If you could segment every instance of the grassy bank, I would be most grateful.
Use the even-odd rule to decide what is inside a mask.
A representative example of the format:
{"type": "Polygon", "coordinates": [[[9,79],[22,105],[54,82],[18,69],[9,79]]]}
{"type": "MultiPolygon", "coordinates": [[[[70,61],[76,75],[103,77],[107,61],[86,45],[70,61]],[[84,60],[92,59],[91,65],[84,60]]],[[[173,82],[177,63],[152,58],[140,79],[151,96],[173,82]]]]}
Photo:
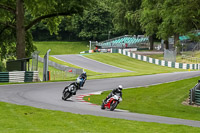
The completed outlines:
{"type": "MultiPolygon", "coordinates": [[[[95,72],[88,70],[85,69],[86,73],[87,71],[88,79],[96,79],[104,78],[121,77],[132,76],[145,75],[161,73],[165,73],[181,71],[186,71],[182,69],[180,69],[170,68],[156,65],[134,59],[131,58],[120,54],[105,54],[99,53],[101,54],[87,54],[83,56],[108,64],[125,69],[132,71],[133,72],[119,73],[101,73],[95,72]]],[[[51,49],[50,55],[71,54],[77,54],[82,51],[88,50],[88,42],[35,42],[35,44],[40,52],[41,56],[45,54],[48,49],[51,49]]],[[[57,63],[71,67],[77,68],[81,68],[80,67],[58,60],[52,57],[49,59],[57,63]]],[[[60,78],[62,79],[56,78],[52,78],[52,80],[65,80],[69,78],[60,78]]],[[[49,68],[52,69],[49,71],[53,71],[53,73],[58,74],[55,70],[52,70],[53,68],[49,68]]],[[[61,76],[52,76],[55,77],[62,77],[63,73],[61,76]]],[[[42,66],[40,69],[43,70],[42,66]]]]}
{"type": "MultiPolygon", "coordinates": [[[[200,77],[194,77],[196,78],[187,79],[174,82],[151,86],[147,87],[133,88],[125,90],[123,90],[123,101],[119,104],[118,108],[131,111],[132,112],[148,114],[164,116],[179,118],[195,120],[199,120],[200,122],[200,108],[189,106],[183,105],[182,102],[186,100],[189,96],[189,89],[193,88],[196,84],[200,77]]],[[[107,96],[110,91],[107,91],[102,93],[102,95],[98,95],[90,96],[90,102],[97,104],[101,104],[101,101],[107,96]]],[[[88,100],[88,96],[83,99],[88,100]]]]}
{"type": "MultiPolygon", "coordinates": [[[[193,52],[189,51],[187,52],[183,52],[183,56],[181,55],[176,55],[176,62],[189,64],[193,64],[200,63],[200,52],[199,51],[197,52],[193,52]]],[[[156,55],[148,55],[149,57],[157,59],[164,60],[164,55],[162,54],[158,54],[156,55]]]]}
{"type": "MultiPolygon", "coordinates": [[[[188,70],[181,69],[171,68],[157,65],[149,63],[142,61],[137,60],[120,54],[101,53],[99,54],[88,54],[82,55],[88,58],[96,60],[107,64],[132,71],[133,72],[115,73],[99,73],[95,72],[85,69],[86,73],[87,71],[88,79],[98,79],[105,78],[122,77],[133,76],[146,75],[162,73],[179,72],[183,71],[187,71],[188,70]]],[[[81,68],[69,63],[64,62],[56,59],[52,57],[50,57],[50,60],[60,64],[65,65],[76,68],[81,68]]]]}
{"type": "Polygon", "coordinates": [[[50,55],[54,55],[69,54],[78,54],[82,51],[85,51],[89,49],[87,46],[88,44],[89,46],[89,42],[70,42],[54,41],[50,41],[46,42],[34,42],[34,44],[40,52],[39,54],[41,55],[45,55],[48,50],[51,49],[50,55]]]}
{"type": "Polygon", "coordinates": [[[59,133],[63,132],[67,133],[69,132],[86,133],[103,133],[101,132],[108,133],[122,132],[151,133],[170,133],[174,132],[179,133],[187,133],[189,132],[196,133],[200,132],[200,128],[192,127],[181,125],[172,125],[155,123],[151,123],[134,121],[119,119],[110,118],[93,116],[87,115],[82,115],[69,113],[58,111],[53,111],[49,110],[41,109],[25,106],[19,106],[11,104],[0,102],[0,130],[1,133],[59,133]]]}
{"type": "MultiPolygon", "coordinates": [[[[84,55],[85,57],[99,61],[107,64],[111,65],[128,70],[129,70],[134,72],[119,73],[105,74],[102,75],[105,77],[119,77],[132,76],[145,75],[163,73],[178,72],[182,71],[186,71],[187,70],[172,68],[166,67],[153,64],[142,61],[135,59],[129,57],[124,55],[118,54],[112,54],[106,53],[108,54],[94,54],[84,55]]],[[[101,75],[100,75],[96,77],[101,77],[101,75]]]]}

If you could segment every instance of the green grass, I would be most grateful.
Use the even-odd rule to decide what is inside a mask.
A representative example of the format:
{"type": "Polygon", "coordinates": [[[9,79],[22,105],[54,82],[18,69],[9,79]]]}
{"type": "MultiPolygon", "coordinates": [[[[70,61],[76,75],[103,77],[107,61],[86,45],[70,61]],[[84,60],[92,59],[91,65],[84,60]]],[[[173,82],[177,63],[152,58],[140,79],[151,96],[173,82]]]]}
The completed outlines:
{"type": "MultiPolygon", "coordinates": [[[[123,55],[117,54],[86,54],[88,55],[83,55],[85,56],[92,59],[115,66],[129,70],[133,71],[134,72],[116,73],[100,73],[92,71],[85,69],[87,73],[88,77],[88,79],[99,79],[103,78],[122,77],[132,76],[145,75],[161,73],[167,73],[181,71],[186,71],[182,69],[180,69],[170,68],[156,65],[134,59],[131,58],[123,55]]],[[[50,55],[69,54],[77,54],[82,51],[88,50],[87,46],[88,42],[35,42],[35,44],[40,52],[40,55],[44,55],[48,49],[51,49],[50,55]]],[[[76,66],[69,63],[66,63],[62,61],[56,59],[50,56],[50,60],[60,64],[65,65],[76,68],[81,68],[76,66]]],[[[61,79],[57,78],[53,78],[51,79],[59,80],[63,80],[63,78],[61,79]]],[[[52,71],[56,71],[54,70],[49,70],[52,71]]],[[[62,76],[57,76],[60,77],[64,77],[62,76]]],[[[42,66],[41,69],[43,69],[42,66]]],[[[52,73],[57,73],[55,72],[54,72],[52,73]]]]}
{"type": "MultiPolygon", "coordinates": [[[[172,117],[185,119],[198,120],[200,121],[200,108],[184,105],[181,103],[184,101],[189,97],[189,89],[193,88],[196,84],[200,77],[194,77],[196,78],[187,79],[174,82],[166,83],[147,87],[133,88],[125,90],[123,90],[123,101],[119,104],[118,108],[131,111],[132,112],[148,114],[172,117]]],[[[97,104],[101,104],[101,101],[107,96],[110,91],[107,91],[102,93],[102,95],[96,95],[90,96],[90,102],[97,104]]],[[[84,97],[84,100],[88,100],[88,97],[84,97]]]]}
{"type": "MultiPolygon", "coordinates": [[[[66,62],[62,61],[50,56],[49,58],[50,60],[59,64],[64,65],[66,66],[75,68],[80,69],[84,69],[82,68],[77,66],[66,62]]],[[[98,75],[102,73],[95,72],[87,69],[85,69],[83,70],[87,72],[87,76],[89,76],[89,77],[94,75],[98,75]]]]}
{"type": "Polygon", "coordinates": [[[104,63],[118,67],[129,70],[134,71],[133,76],[136,75],[154,74],[161,73],[165,73],[181,71],[186,71],[182,69],[171,68],[157,65],[149,63],[135,59],[131,58],[127,56],[123,55],[116,53],[118,54],[113,54],[106,53],[108,54],[104,54],[84,55],[87,57],[91,59],[93,59],[104,63]]]}
{"type": "Polygon", "coordinates": [[[89,42],[69,42],[53,41],[50,41],[46,42],[34,42],[34,44],[40,52],[39,54],[41,55],[45,55],[48,50],[51,49],[50,55],[54,55],[69,54],[78,54],[83,51],[85,51],[89,49],[87,46],[88,44],[89,46],[89,42]]]}
{"type": "MultiPolygon", "coordinates": [[[[200,52],[198,51],[194,53],[190,51],[186,52],[184,52],[183,55],[187,55],[186,56],[191,58],[182,58],[182,55],[176,55],[176,62],[189,64],[193,64],[200,63],[200,52]]],[[[149,57],[157,59],[164,60],[164,55],[162,54],[157,54],[155,55],[148,55],[149,57]]]]}
{"type": "MultiPolygon", "coordinates": [[[[86,73],[87,71],[88,79],[100,79],[105,78],[122,77],[133,76],[146,75],[162,73],[178,72],[183,71],[187,71],[187,70],[172,68],[166,67],[148,63],[143,61],[141,61],[119,54],[103,54],[99,53],[101,54],[87,54],[83,55],[85,56],[92,59],[108,64],[118,67],[133,71],[133,72],[115,73],[100,73],[92,71],[85,69],[86,73]]],[[[57,63],[68,66],[76,68],[81,68],[69,63],[64,62],[56,59],[52,57],[49,59],[57,63]]]]}
{"type": "MultiPolygon", "coordinates": [[[[50,70],[50,75],[51,81],[60,81],[64,80],[62,81],[70,80],[74,80],[76,79],[78,75],[74,75],[70,73],[67,73],[65,72],[50,66],[48,68],[49,72],[50,70]]],[[[39,76],[42,81],[43,79],[43,63],[39,62],[38,61],[38,66],[39,76]]]]}
{"type": "Polygon", "coordinates": [[[87,115],[82,115],[69,113],[58,111],[53,111],[49,110],[41,109],[25,106],[16,105],[7,103],[0,102],[0,132],[3,133],[75,133],[100,133],[104,132],[105,133],[126,132],[147,133],[170,133],[174,132],[179,133],[187,133],[189,132],[196,133],[200,132],[200,128],[181,125],[171,125],[167,124],[151,123],[134,121],[119,119],[102,117],[87,115]]]}

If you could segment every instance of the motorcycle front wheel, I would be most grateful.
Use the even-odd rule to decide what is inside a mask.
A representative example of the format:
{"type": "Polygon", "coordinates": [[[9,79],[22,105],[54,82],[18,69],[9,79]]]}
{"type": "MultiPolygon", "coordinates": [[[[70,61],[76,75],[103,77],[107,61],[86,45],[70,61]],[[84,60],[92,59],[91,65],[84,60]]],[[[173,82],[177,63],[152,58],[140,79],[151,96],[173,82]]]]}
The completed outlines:
{"type": "Polygon", "coordinates": [[[105,109],[104,102],[103,100],[101,107],[101,109],[105,109]]]}
{"type": "Polygon", "coordinates": [[[67,99],[71,97],[71,92],[70,94],[67,90],[66,92],[64,92],[62,99],[66,101],[67,99]]]}
{"type": "Polygon", "coordinates": [[[113,111],[117,106],[119,102],[117,100],[116,102],[112,102],[110,107],[110,111],[113,111]]]}

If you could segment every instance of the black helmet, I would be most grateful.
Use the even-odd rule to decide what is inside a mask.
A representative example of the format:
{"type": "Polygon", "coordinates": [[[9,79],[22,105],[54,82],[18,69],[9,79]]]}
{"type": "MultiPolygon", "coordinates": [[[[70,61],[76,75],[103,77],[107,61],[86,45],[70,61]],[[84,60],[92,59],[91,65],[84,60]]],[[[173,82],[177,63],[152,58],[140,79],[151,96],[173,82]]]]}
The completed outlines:
{"type": "Polygon", "coordinates": [[[120,90],[124,89],[123,88],[122,85],[119,85],[118,88],[120,90]]]}

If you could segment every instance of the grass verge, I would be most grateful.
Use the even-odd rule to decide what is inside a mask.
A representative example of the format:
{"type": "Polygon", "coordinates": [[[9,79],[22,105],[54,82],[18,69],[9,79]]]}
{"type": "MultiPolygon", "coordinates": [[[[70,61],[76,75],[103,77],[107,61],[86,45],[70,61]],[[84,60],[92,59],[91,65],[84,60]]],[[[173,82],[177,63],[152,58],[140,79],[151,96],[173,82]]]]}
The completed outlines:
{"type": "MultiPolygon", "coordinates": [[[[190,64],[198,64],[200,61],[200,52],[198,51],[194,52],[188,51],[189,52],[185,52],[182,54],[188,57],[186,59],[183,55],[183,58],[182,55],[176,55],[176,62],[190,64]]],[[[157,59],[164,60],[164,55],[162,54],[158,54],[156,55],[148,55],[149,57],[157,59]]]]}
{"type": "MultiPolygon", "coordinates": [[[[181,103],[184,101],[189,97],[189,89],[193,88],[199,79],[200,77],[194,77],[196,78],[192,78],[178,81],[156,85],[147,87],[134,88],[123,90],[123,101],[119,104],[118,108],[131,111],[132,112],[147,114],[157,115],[162,116],[172,117],[185,119],[198,120],[200,121],[200,109],[199,107],[195,107],[184,105],[181,103]]],[[[101,104],[101,101],[107,96],[110,91],[105,91],[107,92],[104,92],[100,95],[95,95],[89,96],[90,98],[90,102],[97,104],[101,104]]],[[[88,100],[88,97],[84,97],[84,100],[88,100]]]]}
{"type": "MultiPolygon", "coordinates": [[[[96,60],[104,63],[118,67],[129,70],[133,71],[133,72],[115,73],[99,73],[85,69],[86,73],[87,71],[88,79],[100,79],[105,78],[122,77],[133,76],[146,75],[162,73],[178,72],[182,71],[186,71],[188,70],[181,69],[171,68],[157,65],[149,63],[142,61],[137,60],[120,54],[109,54],[102,53],[98,54],[88,54],[82,55],[88,58],[96,60]]],[[[63,62],[65,61],[57,60],[56,58],[50,57],[50,61],[51,60],[57,63],[68,66],[76,68],[81,68],[69,63],[63,62]]]]}
{"type": "Polygon", "coordinates": [[[111,133],[120,132],[134,132],[139,133],[143,132],[148,133],[167,133],[171,132],[182,133],[187,133],[189,132],[196,133],[200,132],[200,128],[181,125],[173,125],[154,123],[142,122],[110,118],[102,117],[87,115],[82,115],[69,113],[58,111],[54,111],[42,109],[35,108],[26,106],[22,106],[11,104],[0,102],[0,117],[1,115],[0,124],[0,132],[3,133],[55,133],[66,132],[64,133],[73,132],[84,133],[89,132],[94,133],[103,133],[101,132],[107,133],[107,132],[111,133]]]}
{"type": "Polygon", "coordinates": [[[93,59],[104,63],[118,67],[129,70],[134,71],[136,73],[140,73],[141,75],[148,74],[165,73],[179,71],[184,71],[186,70],[173,68],[162,66],[161,66],[149,63],[135,59],[129,57],[124,55],[112,53],[113,54],[107,53],[105,54],[100,54],[88,55],[84,55],[88,58],[93,59]]]}
{"type": "Polygon", "coordinates": [[[47,50],[51,49],[50,55],[54,55],[69,54],[78,54],[82,51],[84,51],[88,50],[87,44],[88,45],[90,44],[87,42],[70,42],[54,41],[49,41],[45,42],[45,41],[43,42],[34,42],[34,44],[37,48],[39,52],[40,50],[40,55],[45,55],[47,51],[47,50]]]}

